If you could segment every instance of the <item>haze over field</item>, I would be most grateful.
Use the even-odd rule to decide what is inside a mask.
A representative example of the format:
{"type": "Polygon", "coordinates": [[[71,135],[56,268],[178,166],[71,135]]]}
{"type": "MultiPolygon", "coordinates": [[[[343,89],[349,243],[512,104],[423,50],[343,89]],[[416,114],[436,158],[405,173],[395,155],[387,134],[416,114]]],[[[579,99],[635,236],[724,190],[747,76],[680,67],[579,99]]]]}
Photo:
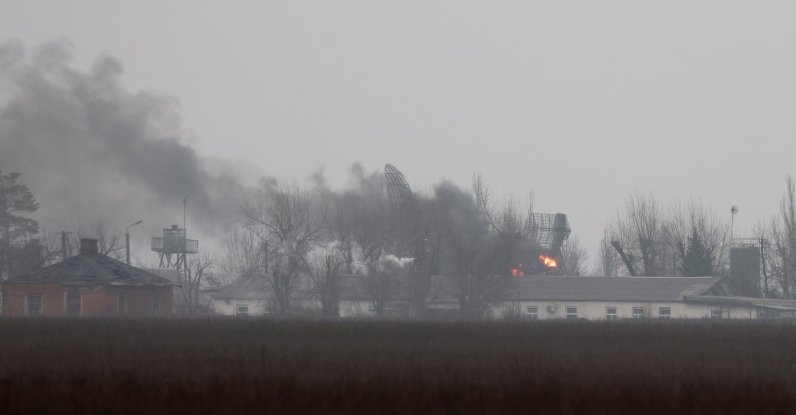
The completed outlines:
{"type": "MultiPolygon", "coordinates": [[[[250,2],[222,8],[211,3],[6,1],[0,7],[0,133],[0,166],[19,172],[42,203],[42,222],[100,211],[121,223],[138,220],[137,213],[181,220],[181,199],[187,196],[193,220],[206,226],[211,218],[234,218],[234,189],[260,175],[303,179],[322,168],[329,185],[340,188],[349,180],[348,167],[359,160],[369,172],[390,161],[402,170],[415,188],[427,190],[442,177],[466,187],[475,171],[481,173],[496,195],[534,193],[538,211],[568,213],[572,227],[594,256],[603,229],[633,190],[649,191],[664,199],[697,197],[728,215],[730,205],[739,205],[736,232],[746,233],[759,218],[775,214],[786,174],[794,172],[796,93],[796,28],[792,24],[796,5],[785,2],[670,2],[653,5],[621,0],[588,4],[576,2],[458,2],[377,4],[362,2],[250,2]],[[83,183],[101,191],[102,198],[95,198],[83,183]],[[25,114],[46,114],[48,122],[25,114]],[[42,71],[61,75],[38,78],[42,71]],[[6,106],[14,96],[18,105],[6,106]]],[[[168,223],[146,222],[148,232],[139,232],[140,241],[168,223]]]]}

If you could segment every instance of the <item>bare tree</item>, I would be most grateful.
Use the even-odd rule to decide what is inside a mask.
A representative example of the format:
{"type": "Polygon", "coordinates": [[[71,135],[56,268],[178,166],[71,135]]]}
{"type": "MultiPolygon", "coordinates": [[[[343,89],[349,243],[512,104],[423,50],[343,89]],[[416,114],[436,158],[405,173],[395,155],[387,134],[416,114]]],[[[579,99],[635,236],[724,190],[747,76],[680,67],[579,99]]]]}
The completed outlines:
{"type": "Polygon", "coordinates": [[[309,274],[312,281],[313,290],[321,302],[324,317],[335,318],[339,317],[339,310],[342,276],[340,272],[342,266],[346,263],[345,259],[335,255],[330,255],[319,255],[309,258],[308,263],[309,274]]]}
{"type": "Polygon", "coordinates": [[[355,238],[359,251],[358,262],[365,267],[365,287],[378,316],[383,316],[386,304],[392,299],[394,292],[394,276],[381,267],[380,261],[384,254],[389,240],[389,230],[386,215],[386,207],[382,204],[368,206],[361,206],[360,214],[355,231],[355,238]]]}
{"type": "Polygon", "coordinates": [[[787,282],[785,278],[786,272],[781,259],[785,257],[786,247],[774,236],[775,232],[781,225],[777,224],[779,218],[775,218],[768,220],[759,219],[752,229],[752,237],[760,243],[761,259],[762,265],[759,291],[763,293],[764,298],[789,298],[783,294],[783,290],[789,290],[789,286],[783,288],[783,284],[787,282]]]}
{"type": "Polygon", "coordinates": [[[599,268],[595,272],[596,275],[609,276],[619,276],[620,265],[615,248],[611,244],[613,232],[609,229],[606,229],[600,244],[600,249],[599,268]]]}
{"type": "Polygon", "coordinates": [[[243,277],[249,277],[257,275],[265,275],[266,271],[265,245],[264,241],[257,237],[255,233],[248,230],[241,226],[236,226],[225,236],[223,249],[216,263],[217,272],[213,283],[219,286],[228,285],[243,277]]]}
{"type": "Polygon", "coordinates": [[[493,261],[497,267],[496,272],[503,275],[509,275],[510,270],[519,257],[519,248],[537,242],[531,238],[533,218],[532,205],[533,201],[531,196],[526,216],[523,216],[520,204],[511,196],[507,197],[499,208],[495,208],[491,201],[488,187],[482,183],[481,176],[475,175],[473,181],[473,193],[481,216],[490,226],[496,244],[493,261]]]}
{"type": "Polygon", "coordinates": [[[577,235],[571,235],[566,243],[562,248],[561,256],[562,258],[561,270],[564,275],[575,276],[585,276],[588,272],[588,254],[586,249],[581,245],[577,235]]]}
{"type": "Polygon", "coordinates": [[[80,245],[80,238],[95,238],[98,242],[98,252],[118,260],[123,261],[125,257],[124,235],[122,231],[110,225],[103,219],[98,219],[89,223],[71,223],[68,227],[69,237],[66,248],[67,256],[73,255],[80,245]]]}
{"type": "Polygon", "coordinates": [[[55,259],[59,258],[59,250],[52,244],[52,240],[48,238],[46,233],[43,233],[40,238],[32,238],[28,239],[23,242],[19,241],[9,247],[8,260],[8,268],[11,275],[23,275],[46,265],[55,259]]]}
{"type": "Polygon", "coordinates": [[[394,242],[394,235],[391,231],[390,207],[381,186],[380,175],[360,176],[357,188],[345,195],[344,203],[337,208],[345,206],[346,212],[343,216],[338,211],[339,226],[337,233],[344,236],[342,254],[350,258],[352,263],[358,266],[354,273],[362,274],[362,279],[365,289],[378,316],[383,316],[386,304],[392,300],[395,294],[395,275],[383,268],[382,259],[388,250],[397,246],[394,242]]]}
{"type": "Polygon", "coordinates": [[[415,317],[423,316],[427,311],[427,303],[432,294],[433,287],[432,280],[434,275],[439,275],[441,271],[441,256],[443,241],[440,224],[442,223],[441,218],[445,213],[436,208],[436,200],[423,196],[416,196],[417,208],[417,223],[415,227],[417,235],[410,243],[412,263],[411,268],[402,282],[402,287],[408,298],[410,307],[408,311],[409,315],[415,317]]]}
{"type": "Polygon", "coordinates": [[[767,233],[770,241],[770,254],[767,258],[770,272],[779,285],[785,298],[791,298],[794,285],[796,281],[796,186],[792,177],[788,176],[786,180],[786,189],[780,201],[780,213],[779,217],[772,219],[767,233]]]}
{"type": "Polygon", "coordinates": [[[206,255],[201,255],[188,262],[187,274],[181,270],[180,275],[181,280],[179,290],[182,308],[184,313],[188,315],[195,315],[201,312],[205,304],[201,304],[201,299],[200,294],[201,290],[207,283],[208,279],[212,277],[213,266],[214,264],[212,258],[206,255]]]}
{"type": "MultiPolygon", "coordinates": [[[[720,216],[708,208],[700,201],[691,200],[687,206],[683,206],[678,200],[673,203],[667,229],[671,238],[671,246],[666,250],[669,254],[673,252],[680,258],[685,257],[689,239],[695,231],[711,260],[712,275],[727,275],[729,263],[729,242],[730,223],[726,219],[722,220],[720,216]]],[[[673,270],[678,268],[672,264],[673,270]]]]}
{"type": "MultiPolygon", "coordinates": [[[[444,243],[443,260],[444,271],[458,300],[463,315],[472,317],[479,316],[486,301],[497,293],[508,278],[507,265],[504,260],[507,256],[502,250],[502,242],[487,219],[482,215],[483,209],[479,209],[477,198],[471,193],[466,192],[451,184],[443,182],[435,187],[435,197],[439,210],[446,213],[440,216],[440,228],[444,243]]],[[[487,191],[478,188],[479,184],[476,180],[474,184],[476,193],[480,193],[480,199],[486,200],[487,191]]]]}
{"type": "Polygon", "coordinates": [[[613,231],[612,240],[618,241],[629,254],[631,261],[640,265],[642,274],[646,276],[659,276],[665,274],[665,268],[664,264],[668,238],[665,221],[660,204],[652,194],[644,195],[637,192],[629,197],[625,210],[624,215],[617,215],[615,224],[610,227],[613,231]]]}
{"type": "Polygon", "coordinates": [[[306,264],[306,257],[315,242],[320,238],[326,215],[318,213],[309,193],[303,191],[296,185],[278,185],[272,182],[264,182],[260,190],[246,199],[241,206],[240,211],[250,228],[267,246],[266,253],[270,267],[266,275],[277,303],[277,311],[281,314],[287,313],[290,309],[292,298],[298,286],[300,277],[306,264]]]}
{"type": "Polygon", "coordinates": [[[357,227],[357,212],[356,208],[358,196],[352,192],[347,192],[339,195],[334,194],[330,196],[332,198],[329,219],[326,224],[327,238],[331,241],[335,241],[334,248],[343,259],[346,274],[353,274],[354,252],[356,244],[355,235],[355,231],[357,227]]]}

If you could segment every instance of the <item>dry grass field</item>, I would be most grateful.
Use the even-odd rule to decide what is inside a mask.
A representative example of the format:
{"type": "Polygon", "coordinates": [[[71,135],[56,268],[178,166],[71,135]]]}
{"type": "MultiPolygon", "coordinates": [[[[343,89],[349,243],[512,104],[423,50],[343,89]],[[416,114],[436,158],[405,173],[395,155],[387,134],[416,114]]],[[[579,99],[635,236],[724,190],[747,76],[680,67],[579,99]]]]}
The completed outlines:
{"type": "Polygon", "coordinates": [[[481,413],[796,413],[796,325],[785,323],[696,322],[664,321],[601,323],[396,322],[344,321],[212,320],[0,320],[0,413],[245,413],[481,413]]]}

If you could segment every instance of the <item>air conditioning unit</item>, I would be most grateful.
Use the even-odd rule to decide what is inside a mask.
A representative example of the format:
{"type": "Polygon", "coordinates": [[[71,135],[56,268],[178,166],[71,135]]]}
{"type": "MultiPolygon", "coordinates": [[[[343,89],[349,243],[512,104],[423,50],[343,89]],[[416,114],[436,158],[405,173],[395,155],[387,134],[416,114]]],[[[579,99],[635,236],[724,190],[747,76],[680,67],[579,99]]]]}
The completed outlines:
{"type": "Polygon", "coordinates": [[[548,304],[546,308],[549,313],[555,313],[558,309],[558,304],[548,304]]]}

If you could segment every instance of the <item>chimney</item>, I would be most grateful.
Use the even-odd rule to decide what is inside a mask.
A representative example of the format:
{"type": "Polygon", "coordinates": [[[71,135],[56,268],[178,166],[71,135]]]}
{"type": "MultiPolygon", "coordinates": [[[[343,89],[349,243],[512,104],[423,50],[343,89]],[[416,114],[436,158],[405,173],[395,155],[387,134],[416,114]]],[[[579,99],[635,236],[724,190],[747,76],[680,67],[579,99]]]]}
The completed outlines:
{"type": "Polygon", "coordinates": [[[98,240],[94,238],[80,238],[80,250],[81,254],[85,255],[89,255],[98,253],[98,240]]]}

